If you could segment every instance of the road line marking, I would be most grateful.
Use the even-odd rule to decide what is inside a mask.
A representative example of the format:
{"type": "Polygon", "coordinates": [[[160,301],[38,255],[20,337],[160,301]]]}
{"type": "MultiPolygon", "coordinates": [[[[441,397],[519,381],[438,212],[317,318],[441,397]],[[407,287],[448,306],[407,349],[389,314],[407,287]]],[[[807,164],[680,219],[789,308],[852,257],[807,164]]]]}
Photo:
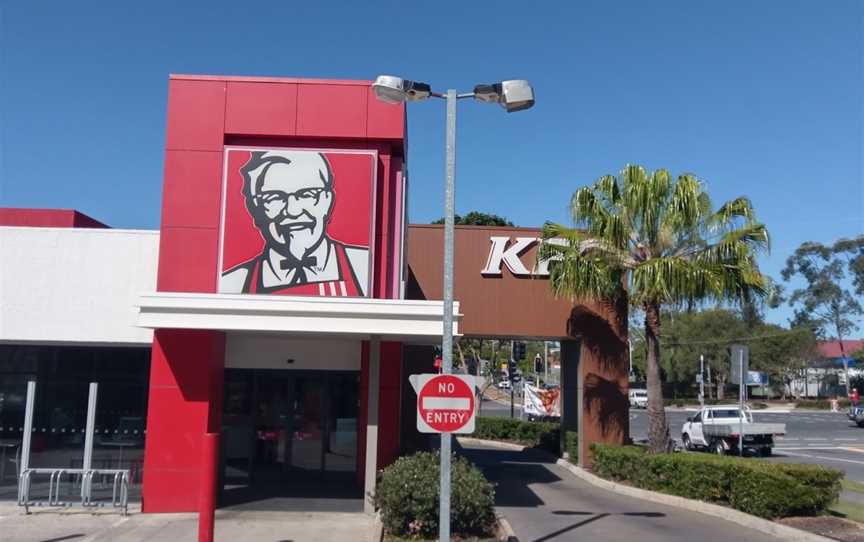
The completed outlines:
{"type": "Polygon", "coordinates": [[[806,454],[801,454],[789,453],[790,456],[804,457],[824,460],[827,461],[843,462],[864,465],[864,461],[859,461],[840,458],[827,457],[823,456],[818,456],[806,454]]]}
{"type": "Polygon", "coordinates": [[[800,446],[792,446],[786,447],[780,446],[774,447],[774,450],[780,451],[781,450],[839,450],[843,450],[843,447],[835,446],[824,446],[816,444],[811,444],[806,447],[800,446]]]}
{"type": "Polygon", "coordinates": [[[864,449],[860,448],[844,447],[842,447],[838,449],[841,449],[847,451],[849,451],[859,453],[864,453],[864,449]]]}

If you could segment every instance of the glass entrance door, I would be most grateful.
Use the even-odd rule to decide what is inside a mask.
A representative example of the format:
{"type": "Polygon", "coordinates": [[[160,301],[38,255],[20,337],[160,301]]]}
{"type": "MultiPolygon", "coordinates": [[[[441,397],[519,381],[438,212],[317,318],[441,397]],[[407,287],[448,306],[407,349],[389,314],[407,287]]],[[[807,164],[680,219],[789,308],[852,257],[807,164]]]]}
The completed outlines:
{"type": "Polygon", "coordinates": [[[225,375],[222,456],[223,502],[249,501],[268,496],[300,496],[326,493],[328,484],[343,490],[356,485],[357,451],[357,420],[359,409],[359,372],[227,369],[225,375]]]}
{"type": "Polygon", "coordinates": [[[293,378],[292,417],[291,451],[290,466],[297,474],[306,477],[310,475],[317,477],[321,475],[323,462],[323,412],[325,389],[323,385],[324,377],[318,376],[298,376],[293,378]]]}

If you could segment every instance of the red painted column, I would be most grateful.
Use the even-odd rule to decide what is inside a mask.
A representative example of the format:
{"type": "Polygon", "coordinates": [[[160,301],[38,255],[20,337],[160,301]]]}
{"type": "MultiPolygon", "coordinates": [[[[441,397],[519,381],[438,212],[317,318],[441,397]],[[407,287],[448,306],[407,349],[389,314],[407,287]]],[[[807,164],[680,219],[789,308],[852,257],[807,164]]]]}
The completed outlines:
{"type": "Polygon", "coordinates": [[[200,488],[204,433],[221,425],[221,403],[225,337],[222,332],[185,330],[156,330],[152,353],[143,485],[142,508],[143,512],[197,512],[200,488]]]}
{"type": "MultiPolygon", "coordinates": [[[[402,342],[381,342],[381,364],[379,390],[379,418],[377,468],[381,469],[392,463],[399,455],[401,443],[400,406],[401,394],[400,385],[402,370],[402,342]]],[[[360,398],[360,409],[358,419],[358,438],[357,479],[361,486],[364,482],[366,432],[368,395],[369,347],[368,342],[363,341],[361,353],[360,398]]]]}
{"type": "Polygon", "coordinates": [[[219,452],[219,434],[209,432],[204,435],[203,446],[204,451],[201,472],[202,480],[200,485],[198,538],[199,542],[213,542],[214,538],[216,495],[218,477],[217,472],[219,452]]]}
{"type": "Polygon", "coordinates": [[[377,466],[380,470],[395,461],[399,454],[400,448],[400,389],[402,362],[402,344],[398,342],[381,342],[381,364],[379,398],[379,429],[377,466]]]}

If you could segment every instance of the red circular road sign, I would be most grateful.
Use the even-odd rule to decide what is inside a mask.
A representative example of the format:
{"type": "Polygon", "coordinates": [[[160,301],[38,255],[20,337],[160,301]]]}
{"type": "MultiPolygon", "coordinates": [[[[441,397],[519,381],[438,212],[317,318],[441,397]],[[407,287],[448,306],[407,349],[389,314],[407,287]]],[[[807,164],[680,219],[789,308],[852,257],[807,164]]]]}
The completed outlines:
{"type": "Polygon", "coordinates": [[[470,422],[474,414],[474,392],[468,384],[457,376],[453,375],[437,375],[427,381],[418,394],[418,411],[422,420],[435,431],[445,433],[456,432],[470,422]]]}

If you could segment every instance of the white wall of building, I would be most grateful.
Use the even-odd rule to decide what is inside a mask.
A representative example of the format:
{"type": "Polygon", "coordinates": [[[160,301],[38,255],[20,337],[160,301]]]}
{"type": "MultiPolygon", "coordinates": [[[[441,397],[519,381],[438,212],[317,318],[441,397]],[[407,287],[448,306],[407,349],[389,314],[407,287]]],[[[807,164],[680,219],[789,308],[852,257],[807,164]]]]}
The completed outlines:
{"type": "Polygon", "coordinates": [[[274,335],[243,333],[228,333],[226,340],[225,367],[232,368],[281,369],[298,370],[360,370],[361,350],[361,340],[312,339],[274,335]]]}
{"type": "Polygon", "coordinates": [[[38,342],[151,344],[153,330],[137,327],[138,311],[136,305],[139,293],[155,291],[158,259],[159,231],[74,228],[0,227],[0,342],[38,342]]]}

